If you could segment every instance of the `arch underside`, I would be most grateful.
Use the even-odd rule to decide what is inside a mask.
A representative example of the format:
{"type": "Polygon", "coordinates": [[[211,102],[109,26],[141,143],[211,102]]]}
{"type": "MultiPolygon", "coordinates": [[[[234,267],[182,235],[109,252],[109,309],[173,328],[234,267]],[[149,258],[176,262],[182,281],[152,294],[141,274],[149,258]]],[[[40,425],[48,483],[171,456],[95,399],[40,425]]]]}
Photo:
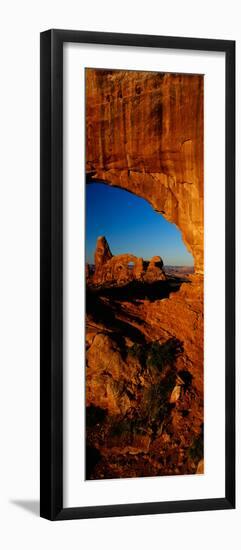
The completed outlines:
{"type": "Polygon", "coordinates": [[[86,74],[86,171],[88,183],[101,181],[111,186],[122,188],[148,201],[155,210],[180,229],[184,243],[194,259],[196,273],[203,273],[203,93],[203,75],[184,75],[136,72],[132,71],[106,71],[87,69],[86,74]]]}

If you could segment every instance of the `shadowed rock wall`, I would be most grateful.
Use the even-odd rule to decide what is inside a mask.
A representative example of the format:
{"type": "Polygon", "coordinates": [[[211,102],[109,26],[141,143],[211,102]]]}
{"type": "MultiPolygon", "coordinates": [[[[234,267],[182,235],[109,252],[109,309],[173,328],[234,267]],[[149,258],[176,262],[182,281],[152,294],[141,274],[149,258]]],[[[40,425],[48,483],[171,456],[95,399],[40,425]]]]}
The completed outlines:
{"type": "Polygon", "coordinates": [[[129,71],[119,71],[86,69],[86,163],[87,181],[103,181],[110,185],[123,188],[145,199],[170,222],[174,223],[180,228],[184,242],[195,259],[195,272],[203,273],[203,76],[178,74],[129,71]]]}

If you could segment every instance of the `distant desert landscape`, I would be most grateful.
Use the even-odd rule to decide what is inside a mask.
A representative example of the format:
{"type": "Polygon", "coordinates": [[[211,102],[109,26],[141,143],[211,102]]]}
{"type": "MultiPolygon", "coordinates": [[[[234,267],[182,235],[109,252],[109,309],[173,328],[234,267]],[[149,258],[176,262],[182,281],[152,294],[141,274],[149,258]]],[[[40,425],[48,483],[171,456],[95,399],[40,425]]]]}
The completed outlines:
{"type": "MultiPolygon", "coordinates": [[[[88,189],[97,184],[97,196],[87,194],[87,199],[86,272],[86,480],[139,477],[199,474],[204,473],[204,450],[203,321],[204,317],[203,288],[204,267],[203,258],[203,75],[196,75],[100,69],[86,69],[86,185],[88,189]],[[102,184],[127,192],[127,203],[132,217],[123,216],[123,223],[118,225],[113,214],[108,221],[108,207],[101,200],[102,184]],[[139,212],[128,197],[134,196],[147,203],[154,216],[152,235],[148,245],[147,230],[142,235],[137,233],[136,227],[145,227],[145,206],[141,203],[139,212]],[[182,248],[171,256],[174,239],[174,227],[181,233],[182,248]],[[108,233],[98,234],[98,222],[102,212],[108,233]],[[162,219],[166,238],[160,242],[156,224],[162,219]],[[184,261],[192,257],[192,263],[181,263],[180,256],[184,261]],[[121,252],[116,254],[112,249],[113,244],[121,252]],[[162,251],[163,241],[165,245],[165,262],[162,251]],[[91,208],[91,200],[95,201],[93,215],[91,208]],[[144,250],[142,256],[135,251],[144,250]],[[134,236],[129,240],[131,230],[134,236]]],[[[117,206],[122,207],[118,194],[117,206]]]]}

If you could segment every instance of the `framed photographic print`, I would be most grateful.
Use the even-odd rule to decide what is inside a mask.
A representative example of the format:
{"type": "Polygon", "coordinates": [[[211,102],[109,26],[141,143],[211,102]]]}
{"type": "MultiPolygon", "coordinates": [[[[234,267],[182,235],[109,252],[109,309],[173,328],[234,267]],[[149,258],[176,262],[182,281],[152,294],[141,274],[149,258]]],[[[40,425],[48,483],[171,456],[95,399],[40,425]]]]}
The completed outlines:
{"type": "Polygon", "coordinates": [[[41,428],[41,516],[53,520],[226,509],[235,507],[235,45],[234,41],[61,30],[49,30],[41,34],[41,428]]]}

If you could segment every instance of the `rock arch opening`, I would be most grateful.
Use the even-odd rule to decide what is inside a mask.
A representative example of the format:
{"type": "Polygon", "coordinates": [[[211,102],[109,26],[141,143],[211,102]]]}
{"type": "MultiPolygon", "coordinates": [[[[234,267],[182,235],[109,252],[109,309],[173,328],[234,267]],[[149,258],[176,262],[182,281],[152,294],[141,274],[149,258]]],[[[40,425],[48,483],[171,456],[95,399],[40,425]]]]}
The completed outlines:
{"type": "Polygon", "coordinates": [[[87,427],[86,431],[88,479],[103,479],[202,473],[203,469],[203,296],[203,248],[203,75],[124,70],[89,69],[85,73],[86,107],[86,160],[87,194],[103,187],[105,191],[92,197],[95,210],[92,214],[87,206],[86,258],[89,262],[86,271],[86,383],[87,427]],[[192,265],[194,257],[195,276],[187,278],[176,274],[171,268],[192,265]],[[175,243],[177,236],[182,246],[181,258],[177,258],[175,243]],[[118,193],[117,207],[110,199],[112,193],[118,193]],[[129,196],[130,205],[125,209],[121,199],[129,196]],[[139,205],[148,209],[135,215],[139,205]],[[189,254],[189,261],[183,257],[183,253],[189,254]],[[171,270],[167,275],[166,268],[168,263],[171,270]],[[172,244],[175,250],[170,254],[172,244]]]}
{"type": "Polygon", "coordinates": [[[181,234],[177,227],[169,222],[144,199],[121,188],[114,187],[102,182],[87,184],[86,195],[86,259],[89,266],[95,266],[94,280],[97,285],[117,280],[120,284],[130,280],[164,280],[164,273],[179,271],[183,274],[193,272],[193,258],[184,245],[181,234]]]}
{"type": "Polygon", "coordinates": [[[203,181],[203,75],[164,73],[135,71],[86,69],[86,172],[88,180],[105,182],[109,185],[123,188],[147,200],[157,212],[162,213],[165,218],[179,228],[188,251],[193,255],[196,273],[203,274],[203,204],[204,200],[203,181]]]}

